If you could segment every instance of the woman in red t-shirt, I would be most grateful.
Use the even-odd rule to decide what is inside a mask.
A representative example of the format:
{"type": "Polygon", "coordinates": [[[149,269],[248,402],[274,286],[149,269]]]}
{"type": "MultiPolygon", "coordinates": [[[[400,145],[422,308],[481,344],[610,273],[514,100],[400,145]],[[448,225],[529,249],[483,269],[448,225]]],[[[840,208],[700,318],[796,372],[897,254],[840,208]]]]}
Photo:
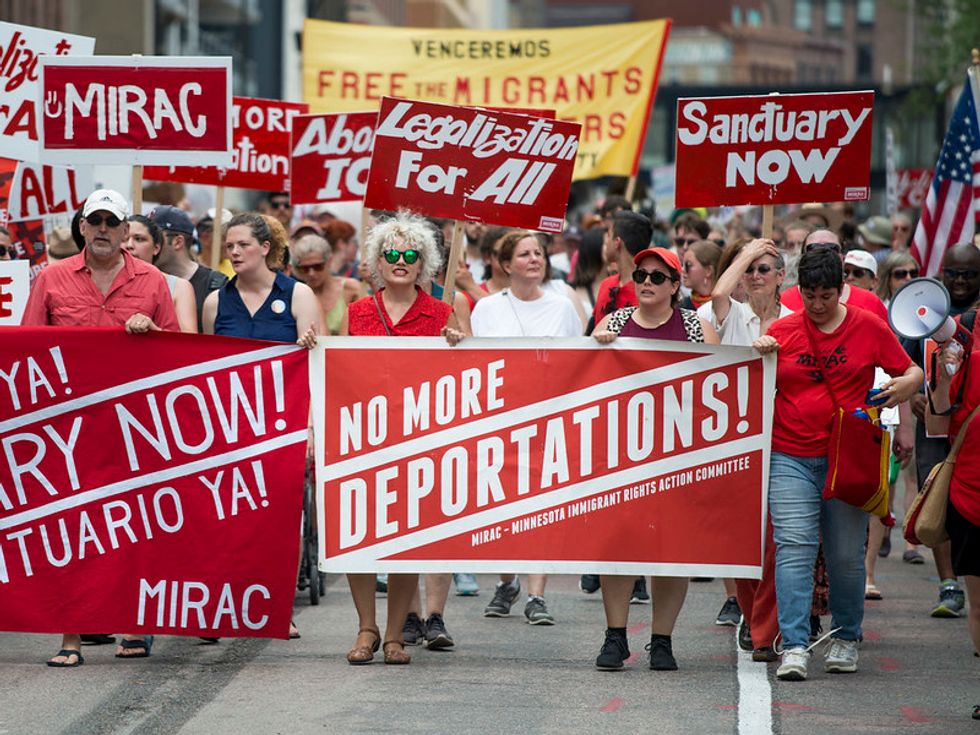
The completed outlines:
{"type": "MultiPolygon", "coordinates": [[[[950,486],[946,522],[946,530],[950,537],[953,571],[958,576],[963,576],[967,590],[969,605],[968,623],[974,649],[980,651],[980,450],[980,419],[974,417],[969,424],[954,465],[950,486]]],[[[970,359],[964,366],[962,350],[951,349],[947,346],[939,355],[935,387],[930,386],[929,402],[926,415],[928,431],[935,434],[948,433],[950,441],[955,440],[969,416],[980,403],[980,351],[973,351],[970,359]],[[951,377],[945,368],[947,364],[955,366],[955,377],[951,377]],[[962,388],[962,399],[957,398],[962,388]]],[[[974,719],[980,719],[980,705],[975,705],[973,712],[974,719]]]]}
{"type": "MultiPolygon", "coordinates": [[[[366,242],[366,261],[377,290],[374,295],[362,298],[351,304],[341,327],[341,335],[362,336],[445,336],[452,341],[461,339],[463,334],[447,326],[452,307],[426,293],[420,286],[429,282],[439,270],[441,258],[431,226],[424,219],[400,212],[396,217],[384,220],[372,229],[366,242]]],[[[412,658],[404,651],[403,629],[418,583],[418,574],[390,574],[388,580],[388,603],[386,628],[383,645],[375,617],[375,574],[347,574],[359,622],[358,638],[346,657],[350,664],[367,664],[373,660],[375,651],[382,647],[385,664],[408,664],[412,658]]],[[[440,609],[438,622],[444,634],[440,609]]]]}
{"type": "Polygon", "coordinates": [[[778,351],[770,474],[769,503],[776,547],[776,588],[778,616],[784,651],[776,677],[786,680],[806,680],[809,657],[810,612],[813,589],[813,566],[822,536],[830,581],[830,605],[835,630],[824,667],[831,673],[856,672],[864,608],[864,545],[868,523],[867,513],[838,499],[822,499],[827,471],[831,420],[838,407],[829,388],[847,411],[864,407],[867,392],[873,385],[875,366],[895,377],[883,387],[883,405],[891,407],[911,398],[922,379],[922,371],[913,364],[886,323],[874,314],[839,303],[844,281],[841,261],[836,252],[819,248],[803,255],[797,268],[804,310],[776,321],[753,345],[763,354],[778,351]]]}

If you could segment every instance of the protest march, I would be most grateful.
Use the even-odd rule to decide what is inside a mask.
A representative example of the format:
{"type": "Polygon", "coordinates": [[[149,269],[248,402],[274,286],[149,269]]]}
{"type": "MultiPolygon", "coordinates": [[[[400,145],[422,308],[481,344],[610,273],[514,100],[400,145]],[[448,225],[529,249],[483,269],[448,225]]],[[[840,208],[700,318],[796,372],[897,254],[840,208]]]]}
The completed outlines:
{"type": "Polygon", "coordinates": [[[711,623],[731,631],[732,647],[715,662],[765,683],[758,732],[773,731],[771,687],[852,674],[864,687],[885,672],[867,621],[901,591],[878,562],[893,553],[911,568],[929,563],[928,617],[968,619],[946,648],[966,657],[980,649],[980,487],[973,419],[980,391],[972,360],[980,279],[975,181],[980,159],[978,58],[958,92],[935,168],[896,168],[888,95],[876,84],[676,86],[668,109],[654,106],[663,71],[693,43],[678,20],[644,17],[627,22],[540,28],[428,28],[303,19],[297,35],[295,94],[273,99],[241,79],[256,62],[240,55],[100,53],[104,39],[0,20],[0,514],[0,634],[43,634],[45,670],[80,668],[105,643],[116,658],[152,658],[173,637],[217,645],[237,639],[301,639],[297,591],[317,606],[328,590],[341,591],[347,645],[318,652],[323,666],[408,665],[433,649],[479,659],[485,652],[464,646],[468,618],[518,618],[545,637],[572,617],[562,575],[572,580],[575,601],[592,598],[592,639],[580,644],[582,666],[593,671],[696,671],[699,654],[685,642],[699,581],[717,582],[711,623]],[[462,599],[482,594],[477,612],[464,612],[462,599]],[[889,169],[886,204],[878,159],[889,169]]]}

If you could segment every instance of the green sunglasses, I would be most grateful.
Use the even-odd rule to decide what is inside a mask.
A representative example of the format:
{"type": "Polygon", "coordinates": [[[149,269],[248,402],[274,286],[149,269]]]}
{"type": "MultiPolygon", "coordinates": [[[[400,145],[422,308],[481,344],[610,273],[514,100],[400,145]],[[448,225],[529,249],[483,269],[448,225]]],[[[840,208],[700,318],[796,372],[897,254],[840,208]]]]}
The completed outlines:
{"type": "Polygon", "coordinates": [[[412,265],[417,261],[420,255],[420,251],[413,249],[409,249],[402,251],[391,249],[383,251],[383,258],[390,264],[395,265],[402,257],[407,265],[412,265]]]}

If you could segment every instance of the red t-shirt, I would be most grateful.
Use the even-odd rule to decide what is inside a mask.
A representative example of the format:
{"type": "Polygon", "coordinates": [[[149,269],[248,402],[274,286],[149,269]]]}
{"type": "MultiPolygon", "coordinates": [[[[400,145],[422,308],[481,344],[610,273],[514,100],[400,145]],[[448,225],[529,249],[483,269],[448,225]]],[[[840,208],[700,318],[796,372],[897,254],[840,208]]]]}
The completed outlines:
{"type": "Polygon", "coordinates": [[[632,279],[620,287],[619,274],[615,274],[601,281],[594,305],[594,321],[596,325],[606,316],[621,308],[638,305],[634,284],[632,279]],[[615,296],[614,300],[611,295],[615,296]]]}
{"type": "Polygon", "coordinates": [[[836,408],[827,387],[823,384],[806,330],[810,328],[817,344],[823,377],[830,381],[837,397],[846,410],[864,406],[867,392],[873,386],[875,367],[879,366],[892,376],[902,375],[912,363],[887,324],[866,311],[846,306],[847,313],[843,322],[832,334],[822,333],[802,311],[775,321],[767,333],[778,341],[775,409],[773,423],[772,450],[797,456],[816,457],[827,455],[831,421],[836,408]]]}
{"type": "Polygon", "coordinates": [[[384,336],[388,334],[400,336],[438,336],[453,310],[451,306],[434,298],[416,286],[416,300],[397,324],[393,324],[385,308],[382,292],[378,292],[377,297],[371,296],[361,298],[348,306],[348,333],[352,336],[384,336]]]}
{"type": "MultiPolygon", "coordinates": [[[[950,500],[960,514],[972,523],[980,527],[980,450],[980,416],[976,416],[970,423],[963,444],[955,462],[950,487],[950,500]]],[[[959,409],[952,414],[950,421],[949,440],[953,442],[971,412],[980,402],[980,351],[974,351],[969,362],[969,369],[960,371],[952,382],[949,399],[954,401],[965,373],[966,381],[962,403],[959,409]]]]}
{"type": "MultiPolygon", "coordinates": [[[[882,301],[871,291],[850,286],[846,304],[870,311],[878,316],[887,323],[888,319],[888,312],[882,301]]],[[[785,290],[781,295],[781,300],[784,305],[795,312],[801,311],[803,307],[802,297],[798,286],[785,290]]]]}

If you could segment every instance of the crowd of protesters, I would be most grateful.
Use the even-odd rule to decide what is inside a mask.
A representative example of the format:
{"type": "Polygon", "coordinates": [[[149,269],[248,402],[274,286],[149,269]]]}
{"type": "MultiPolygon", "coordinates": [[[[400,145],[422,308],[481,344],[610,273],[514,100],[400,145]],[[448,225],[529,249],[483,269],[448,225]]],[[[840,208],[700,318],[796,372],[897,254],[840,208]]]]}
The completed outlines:
{"type": "MultiPolygon", "coordinates": [[[[776,395],[765,553],[762,580],[725,580],[726,597],[716,623],[738,627],[738,645],[760,663],[779,661],[778,679],[806,680],[814,642],[829,638],[824,670],[832,674],[857,671],[865,601],[889,597],[874,577],[876,559],[891,554],[892,532],[879,520],[839,500],[822,500],[834,390],[858,405],[872,385],[883,387],[894,439],[892,491],[907,507],[932,466],[949,452],[950,440],[926,433],[925,419],[946,416],[955,433],[979,401],[980,380],[964,356],[945,349],[939,359],[960,368],[955,379],[946,373],[926,390],[921,341],[896,338],[888,324],[886,306],[900,287],[921,273],[909,250],[913,222],[905,216],[872,217],[858,225],[847,208],[806,204],[779,220],[766,238],[748,210],[721,220],[704,211],[678,210],[666,221],[653,221],[620,196],[608,196],[556,236],[468,222],[451,304],[441,301],[452,224],[407,213],[373,213],[363,262],[359,262],[358,231],[323,207],[304,214],[293,210],[286,193],[268,194],[257,213],[210,212],[196,222],[178,206],[158,206],[147,216],[132,214],[124,197],[108,189],[92,192],[68,228],[56,229],[48,239],[48,263],[33,283],[23,325],[118,325],[133,333],[178,330],[314,345],[317,335],[441,336],[453,345],[469,337],[586,337],[604,344],[624,336],[747,346],[777,354],[776,395]],[[812,370],[801,369],[811,351],[847,352],[851,359],[812,370]],[[218,271],[207,267],[215,247],[221,250],[218,271]]],[[[452,574],[398,574],[382,579],[354,573],[348,577],[358,621],[357,637],[346,658],[352,665],[370,663],[379,649],[387,664],[409,664],[408,646],[453,647],[444,615],[452,574]],[[382,636],[375,619],[375,589],[388,590],[386,629],[382,636]]],[[[932,552],[940,584],[932,617],[967,617],[974,648],[980,646],[980,474],[957,471],[950,507],[949,541],[932,552]]],[[[602,590],[608,628],[595,665],[602,670],[622,669],[630,653],[626,632],[629,603],[649,603],[645,579],[583,574],[579,586],[586,595],[602,590]]],[[[651,670],[678,669],[671,641],[686,596],[688,578],[651,578],[653,605],[649,661],[651,670]]],[[[980,249],[966,242],[946,252],[940,277],[950,294],[953,314],[973,330],[980,289],[980,249]]],[[[562,617],[545,602],[547,576],[530,574],[523,614],[531,625],[553,625],[562,617]]],[[[518,576],[504,572],[483,615],[505,617],[522,594],[518,576]]],[[[72,667],[82,664],[81,641],[114,640],[107,634],[68,634],[49,666],[72,667]]],[[[116,653],[123,658],[149,656],[152,637],[126,633],[116,653]]],[[[905,542],[901,560],[913,566],[927,562],[920,548],[905,542]]],[[[0,227],[0,259],[15,254],[8,232],[0,227]]],[[[472,575],[455,575],[459,594],[477,590],[472,575]]],[[[965,445],[976,450],[980,428],[969,429],[965,445]]]]}

